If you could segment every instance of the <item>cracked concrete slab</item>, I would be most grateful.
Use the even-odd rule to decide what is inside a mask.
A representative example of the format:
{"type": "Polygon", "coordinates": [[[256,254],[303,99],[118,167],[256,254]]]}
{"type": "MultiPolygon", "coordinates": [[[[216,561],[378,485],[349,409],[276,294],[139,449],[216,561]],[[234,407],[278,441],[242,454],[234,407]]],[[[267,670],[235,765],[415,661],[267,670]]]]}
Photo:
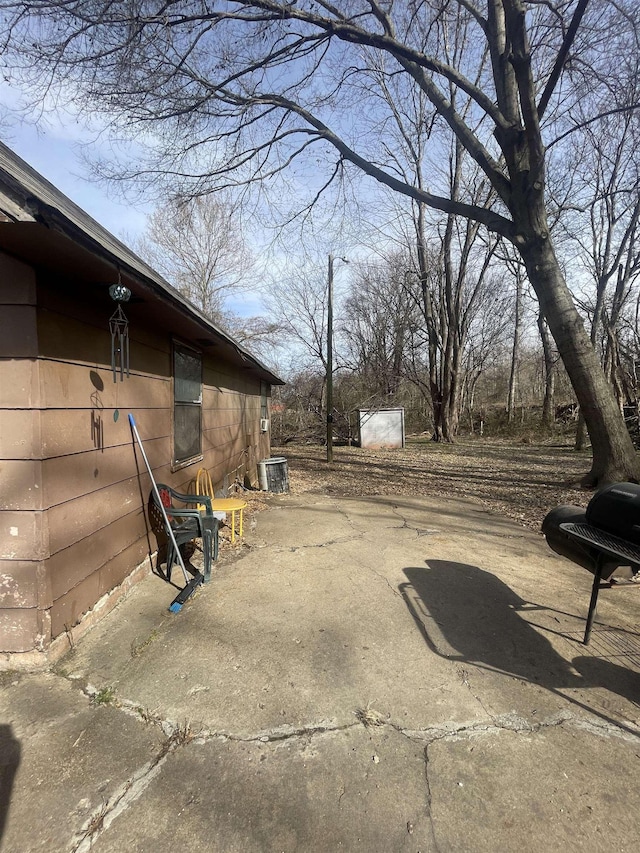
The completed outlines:
{"type": "Polygon", "coordinates": [[[171,837],[174,849],[231,853],[327,850],[364,851],[433,851],[426,786],[423,748],[395,732],[368,730],[360,726],[349,730],[292,738],[272,743],[224,743],[217,739],[203,743],[193,742],[174,753],[147,792],[147,810],[135,806],[92,846],[94,853],[109,853],[126,849],[154,853],[171,837]]]}
{"type": "Polygon", "coordinates": [[[632,849],[637,839],[627,814],[638,808],[634,788],[640,744],[640,636],[637,629],[637,596],[602,592],[590,647],[581,644],[591,579],[587,572],[550,553],[541,537],[472,504],[428,498],[368,497],[345,499],[322,495],[273,496],[232,556],[224,552],[211,579],[176,616],[166,610],[176,591],[155,577],[148,578],[48,674],[25,676],[0,692],[0,739],[8,718],[20,740],[4,740],[15,759],[17,742],[24,755],[13,788],[4,848],[16,853],[47,848],[79,853],[93,849],[234,851],[433,850],[598,849],[609,820],[616,823],[614,849],[632,849]],[[63,790],[41,770],[67,760],[72,778],[63,790]],[[36,819],[29,823],[30,781],[42,777],[36,819]],[[598,801],[588,821],[581,804],[589,784],[598,801]],[[87,695],[103,691],[111,705],[96,709],[87,695]],[[554,793],[565,772],[577,782],[554,793]],[[52,829],[52,813],[66,831],[52,829]],[[25,842],[15,848],[22,823],[25,842]]]}
{"type": "Polygon", "coordinates": [[[634,851],[640,846],[640,792],[634,781],[640,770],[640,753],[637,742],[614,736],[597,737],[575,728],[560,726],[532,733],[501,730],[492,737],[442,740],[428,746],[428,772],[435,839],[439,853],[467,850],[571,851],[634,851]]]}
{"type": "MultiPolygon", "coordinates": [[[[397,586],[403,576],[399,565],[391,581],[376,563],[371,569],[361,546],[342,542],[329,550],[311,549],[277,554],[277,572],[265,564],[263,551],[250,553],[197,597],[168,632],[161,633],[138,658],[105,674],[101,659],[103,683],[114,687],[118,696],[153,710],[163,707],[167,716],[218,730],[249,731],[282,724],[298,725],[309,720],[332,718],[341,723],[352,722],[355,709],[370,702],[416,729],[422,725],[426,708],[430,719],[447,720],[456,709],[467,718],[483,711],[463,684],[450,678],[447,660],[433,659],[426,665],[424,644],[397,586]]],[[[74,658],[73,671],[89,678],[98,648],[91,637],[74,658]]]]}
{"type": "Polygon", "coordinates": [[[5,853],[25,853],[29,851],[67,852],[75,848],[73,840],[81,837],[93,813],[98,813],[117,789],[161,750],[164,737],[158,730],[141,724],[112,706],[93,704],[67,681],[54,675],[24,676],[5,686],[0,694],[0,718],[5,737],[0,739],[0,770],[10,756],[13,761],[11,791],[3,791],[10,799],[1,849],[5,853]]]}

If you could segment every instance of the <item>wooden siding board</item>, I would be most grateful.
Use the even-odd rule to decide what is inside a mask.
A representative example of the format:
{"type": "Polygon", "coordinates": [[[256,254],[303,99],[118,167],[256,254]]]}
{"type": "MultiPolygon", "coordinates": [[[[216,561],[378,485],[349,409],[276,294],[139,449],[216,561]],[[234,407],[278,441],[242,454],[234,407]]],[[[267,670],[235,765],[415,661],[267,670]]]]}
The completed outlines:
{"type": "MultiPolygon", "coordinates": [[[[250,405],[237,395],[233,398],[224,400],[219,402],[217,406],[210,406],[205,399],[203,407],[208,416],[208,421],[214,426],[233,423],[241,423],[246,420],[256,421],[256,428],[259,409],[250,405]]],[[[205,421],[205,429],[208,424],[205,421]]]]}
{"type": "Polygon", "coordinates": [[[216,427],[203,431],[203,436],[204,442],[208,447],[217,449],[221,451],[226,448],[232,447],[244,437],[244,431],[241,423],[235,423],[230,425],[216,427]]]}
{"type": "Polygon", "coordinates": [[[133,512],[137,509],[142,512],[141,500],[137,481],[133,478],[126,481],[51,508],[48,512],[50,531],[50,547],[52,556],[98,531],[111,525],[125,513],[133,512]]]}
{"type": "MultiPolygon", "coordinates": [[[[99,586],[101,595],[106,594],[123,582],[128,575],[149,556],[147,548],[146,541],[138,540],[102,566],[99,570],[99,586]]],[[[167,584],[167,606],[174,596],[173,588],[167,584]]],[[[161,578],[156,578],[159,584],[165,583],[161,578]]]]}
{"type": "Polygon", "coordinates": [[[59,599],[53,603],[51,610],[51,639],[55,638],[78,623],[84,614],[94,606],[100,597],[100,580],[98,572],[94,572],[84,580],[59,599]]]}
{"type": "Polygon", "coordinates": [[[34,306],[28,305],[3,305],[0,314],[0,358],[36,358],[38,354],[38,340],[36,322],[36,310],[34,306]]]}
{"type": "Polygon", "coordinates": [[[246,394],[259,393],[259,380],[257,380],[247,372],[243,373],[238,368],[231,364],[220,361],[215,362],[215,367],[212,367],[208,358],[204,360],[203,369],[203,381],[205,385],[214,388],[219,387],[240,394],[246,394]],[[253,389],[258,388],[257,392],[253,389]]]}
{"type": "Polygon", "coordinates": [[[205,430],[213,437],[217,433],[217,440],[229,441],[247,446],[256,444],[261,434],[259,428],[260,409],[259,402],[252,398],[247,398],[242,405],[234,407],[229,406],[221,411],[211,413],[205,421],[205,430]]]}
{"type": "Polygon", "coordinates": [[[0,510],[0,560],[37,561],[46,559],[48,555],[47,520],[45,511],[22,511],[0,510]]]}
{"type": "Polygon", "coordinates": [[[257,448],[257,462],[261,461],[270,457],[271,446],[270,443],[270,431],[261,435],[259,441],[257,448]]]}
{"type": "Polygon", "coordinates": [[[6,359],[0,358],[0,409],[25,409],[40,408],[42,399],[40,385],[40,363],[33,359],[6,359]]]}
{"type": "Polygon", "coordinates": [[[43,508],[43,498],[41,462],[36,460],[5,460],[0,462],[0,491],[3,509],[10,510],[39,510],[43,508]]]}
{"type": "Polygon", "coordinates": [[[0,652],[9,653],[16,653],[30,651],[40,646],[49,639],[42,637],[41,630],[42,621],[40,612],[35,608],[17,608],[13,609],[0,609],[0,652]]]}
{"type": "Polygon", "coordinates": [[[40,578],[39,574],[42,564],[34,561],[16,561],[0,560],[0,609],[15,608],[36,608],[40,601],[40,578]]]}
{"type": "MultiPolygon", "coordinates": [[[[145,472],[140,478],[140,485],[137,477],[131,477],[123,481],[50,508],[47,513],[50,533],[50,553],[53,555],[97,531],[111,524],[121,517],[131,512],[143,512],[140,487],[145,508],[151,488],[148,476],[145,472]]],[[[157,481],[171,484],[175,480],[168,465],[155,470],[154,475],[157,481]]],[[[197,471],[197,465],[193,465],[193,471],[197,471]]]]}
{"type": "Polygon", "coordinates": [[[5,459],[18,460],[25,459],[38,460],[41,454],[41,414],[39,410],[23,409],[19,410],[0,410],[1,425],[0,430],[0,460],[5,459]]]}
{"type": "Polygon", "coordinates": [[[121,411],[133,411],[139,408],[170,408],[172,401],[172,383],[167,379],[133,374],[122,382],[113,382],[112,377],[104,370],[98,372],[94,366],[43,359],[40,363],[41,408],[58,409],[66,409],[70,408],[89,409],[103,407],[109,409],[117,408],[121,411]],[[92,380],[92,373],[97,373],[104,382],[104,389],[98,393],[100,398],[95,397],[96,388],[92,380]]]}
{"type": "MultiPolygon", "coordinates": [[[[64,503],[71,502],[86,495],[96,493],[130,479],[136,472],[133,444],[129,440],[128,444],[107,448],[102,452],[94,450],[69,456],[55,457],[42,462],[46,507],[52,507],[64,503]]],[[[145,442],[145,451],[153,469],[160,469],[169,456],[170,440],[166,437],[145,442]]],[[[138,456],[141,471],[144,467],[143,459],[138,456]]],[[[128,422],[125,432],[129,432],[128,422]]]]}
{"type": "MultiPolygon", "coordinates": [[[[51,611],[51,635],[53,639],[79,622],[85,613],[93,608],[100,598],[124,580],[146,557],[146,543],[138,542],[120,553],[108,564],[79,583],[54,602],[51,611]]],[[[171,591],[168,586],[168,601],[172,600],[171,591]]]]}
{"type": "Polygon", "coordinates": [[[63,550],[53,555],[47,563],[51,578],[51,594],[54,602],[90,575],[101,570],[112,561],[117,559],[121,553],[135,544],[143,550],[143,556],[156,550],[155,537],[150,533],[147,540],[146,532],[147,528],[142,512],[136,510],[63,550]]]}
{"type": "MultiPolygon", "coordinates": [[[[67,409],[45,410],[41,413],[42,457],[46,459],[86,452],[101,452],[110,448],[129,446],[131,454],[133,454],[131,433],[128,420],[128,410],[118,410],[118,422],[114,421],[115,408],[94,408],[92,409],[67,409]]],[[[165,408],[137,409],[134,414],[139,432],[144,442],[160,438],[169,440],[171,435],[171,412],[165,408]]]]}
{"type": "MultiPolygon", "coordinates": [[[[104,338],[110,342],[109,319],[116,309],[116,305],[109,296],[107,284],[95,286],[88,294],[86,283],[70,286],[59,278],[50,278],[42,274],[38,280],[38,304],[41,310],[41,320],[44,339],[52,347],[51,352],[60,352],[55,336],[48,333],[44,325],[49,323],[54,330],[64,324],[76,331],[78,339],[90,345],[90,338],[87,331],[100,335],[104,332],[104,338]]],[[[131,340],[147,350],[164,353],[165,375],[170,375],[171,368],[172,336],[171,328],[148,322],[149,304],[144,300],[124,304],[123,309],[129,321],[131,340]]],[[[65,358],[65,351],[55,356],[65,358]]],[[[47,349],[43,349],[43,355],[50,355],[47,349]]]]}
{"type": "MultiPolygon", "coordinates": [[[[106,448],[104,452],[95,449],[81,453],[47,459],[42,462],[35,460],[6,460],[0,463],[3,508],[7,510],[30,510],[47,508],[72,501],[88,494],[98,493],[107,488],[130,479],[136,471],[133,445],[127,420],[122,426],[123,437],[128,437],[128,443],[106,448]]],[[[162,464],[170,457],[170,436],[145,441],[145,451],[153,468],[164,477],[168,475],[167,466],[162,464]]],[[[145,468],[137,447],[136,452],[141,471],[145,468]]]]}
{"type": "Polygon", "coordinates": [[[32,267],[0,251],[0,305],[22,304],[29,305],[36,305],[36,276],[32,267]]]}
{"type": "Polygon", "coordinates": [[[209,470],[216,490],[220,490],[234,478],[244,481],[246,475],[252,483],[257,483],[257,458],[263,459],[268,451],[268,435],[264,440],[259,432],[259,419],[261,411],[260,388],[259,382],[246,383],[247,389],[253,392],[250,396],[226,389],[217,390],[216,394],[204,393],[203,441],[204,456],[203,465],[209,470]]]}
{"type": "MultiPolygon", "coordinates": [[[[104,317],[99,317],[89,326],[74,319],[58,313],[49,311],[40,311],[38,315],[38,328],[39,350],[41,357],[55,361],[71,362],[92,367],[99,373],[106,387],[107,382],[114,384],[111,366],[111,340],[109,328],[109,318],[115,308],[114,302],[105,311],[104,317]]],[[[170,353],[167,349],[161,350],[141,342],[136,335],[137,327],[130,323],[129,328],[130,346],[130,370],[137,374],[143,374],[169,379],[171,375],[170,353]]],[[[125,313],[129,315],[129,308],[125,305],[125,313]]]]}
{"type": "MultiPolygon", "coordinates": [[[[248,456],[243,452],[239,452],[234,455],[226,457],[218,463],[211,462],[206,466],[210,474],[216,492],[224,486],[226,477],[231,485],[236,474],[240,475],[244,473],[248,464],[249,460],[248,456]]],[[[240,476],[241,481],[243,476],[240,476]]]]}

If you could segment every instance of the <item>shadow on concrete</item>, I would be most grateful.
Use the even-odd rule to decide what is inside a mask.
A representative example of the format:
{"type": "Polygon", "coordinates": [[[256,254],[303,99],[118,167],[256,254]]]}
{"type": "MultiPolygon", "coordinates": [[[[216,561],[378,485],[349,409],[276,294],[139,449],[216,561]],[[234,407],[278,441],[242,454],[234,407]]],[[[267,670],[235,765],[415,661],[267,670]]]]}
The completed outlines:
{"type": "Polygon", "coordinates": [[[593,687],[603,687],[622,696],[637,705],[640,701],[640,673],[603,658],[580,656],[572,659],[572,664],[582,677],[582,687],[586,688],[593,687]]]}
{"type": "Polygon", "coordinates": [[[436,653],[451,659],[482,664],[495,670],[518,676],[528,681],[556,687],[571,686],[575,679],[568,662],[558,655],[548,640],[530,626],[519,614],[519,610],[527,609],[527,603],[497,577],[475,566],[431,559],[425,568],[413,567],[403,570],[410,583],[401,585],[401,592],[428,645],[436,653]]]}
{"type": "MultiPolygon", "coordinates": [[[[566,688],[583,689],[593,687],[604,688],[637,704],[640,696],[640,674],[610,661],[584,655],[568,661],[555,650],[549,641],[520,615],[524,611],[549,609],[525,601],[500,579],[476,566],[440,560],[428,560],[425,567],[408,567],[403,570],[409,582],[400,585],[400,591],[429,648],[440,656],[501,672],[541,686],[553,692],[566,688]]],[[[563,698],[584,708],[582,703],[562,692],[563,698]]],[[[598,710],[587,708],[591,712],[604,717],[598,710]]],[[[604,718],[618,726],[621,721],[604,718]]]]}
{"type": "Polygon", "coordinates": [[[10,725],[0,724],[0,847],[2,841],[9,810],[10,803],[14,780],[21,760],[21,749],[19,741],[15,738],[10,725]]]}

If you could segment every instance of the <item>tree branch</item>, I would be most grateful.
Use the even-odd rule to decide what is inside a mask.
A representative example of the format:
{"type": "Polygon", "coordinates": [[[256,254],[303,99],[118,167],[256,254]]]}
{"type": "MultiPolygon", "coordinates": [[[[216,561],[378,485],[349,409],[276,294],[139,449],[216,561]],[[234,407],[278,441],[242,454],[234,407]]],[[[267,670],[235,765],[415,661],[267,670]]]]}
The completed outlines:
{"type": "Polygon", "coordinates": [[[579,0],[573,15],[570,25],[564,38],[552,70],[539,102],[537,111],[539,120],[541,120],[557,84],[559,80],[570,49],[575,39],[580,24],[590,0],[579,0]]]}
{"type": "Polygon", "coordinates": [[[513,239],[513,227],[510,220],[490,210],[432,194],[398,180],[354,151],[324,123],[304,108],[280,95],[272,94],[268,95],[264,94],[254,99],[248,99],[247,103],[254,102],[279,106],[301,117],[310,125],[315,128],[319,135],[340,152],[344,159],[352,163],[379,182],[404,195],[433,208],[449,214],[458,215],[472,219],[484,225],[490,230],[500,234],[509,240],[513,239]]]}

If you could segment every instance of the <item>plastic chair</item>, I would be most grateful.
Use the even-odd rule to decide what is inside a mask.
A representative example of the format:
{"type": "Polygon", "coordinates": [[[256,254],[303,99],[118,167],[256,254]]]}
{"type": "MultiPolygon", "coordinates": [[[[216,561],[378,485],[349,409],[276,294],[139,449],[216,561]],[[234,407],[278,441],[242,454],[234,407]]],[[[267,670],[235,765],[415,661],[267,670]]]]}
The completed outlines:
{"type": "MultiPolygon", "coordinates": [[[[196,474],[195,489],[197,495],[206,495],[213,501],[215,497],[214,489],[210,475],[207,469],[201,467],[196,474]]],[[[206,507],[202,504],[198,504],[198,508],[200,511],[204,511],[206,507]]]]}
{"type": "MultiPolygon", "coordinates": [[[[209,495],[185,495],[164,484],[157,483],[157,488],[176,542],[179,548],[196,538],[202,538],[204,559],[204,582],[210,581],[212,560],[218,560],[218,520],[213,514],[209,495]],[[186,508],[195,504],[202,507],[202,512],[197,508],[186,508]],[[176,501],[184,505],[183,509],[175,505],[176,501]]],[[[162,511],[157,502],[155,491],[151,491],[148,507],[150,525],[158,544],[157,571],[162,561],[161,556],[166,550],[166,579],[170,581],[172,566],[179,560],[168,532],[162,511]]]]}

